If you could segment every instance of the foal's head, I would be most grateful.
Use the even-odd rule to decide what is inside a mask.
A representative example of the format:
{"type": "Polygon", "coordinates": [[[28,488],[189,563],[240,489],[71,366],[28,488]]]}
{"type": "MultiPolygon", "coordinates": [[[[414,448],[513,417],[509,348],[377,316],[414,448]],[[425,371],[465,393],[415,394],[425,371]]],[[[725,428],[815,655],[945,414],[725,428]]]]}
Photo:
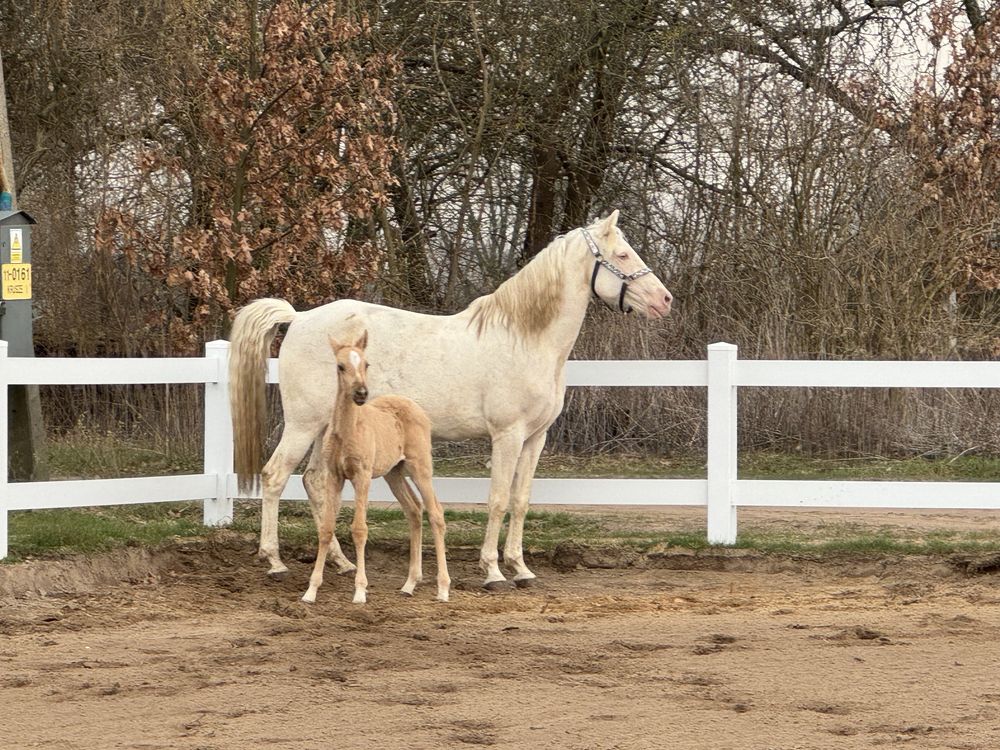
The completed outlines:
{"type": "Polygon", "coordinates": [[[329,335],[329,344],[334,353],[337,365],[338,393],[349,394],[354,402],[358,405],[364,405],[368,398],[367,379],[367,373],[368,365],[364,353],[367,343],[367,330],[364,330],[356,341],[350,344],[344,344],[329,335]]]}

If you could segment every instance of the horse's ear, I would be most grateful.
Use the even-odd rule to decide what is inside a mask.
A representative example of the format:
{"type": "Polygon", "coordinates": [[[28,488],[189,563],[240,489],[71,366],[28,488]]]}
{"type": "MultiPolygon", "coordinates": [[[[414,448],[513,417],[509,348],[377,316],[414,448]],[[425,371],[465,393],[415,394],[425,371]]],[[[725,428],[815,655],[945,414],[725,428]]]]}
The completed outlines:
{"type": "Polygon", "coordinates": [[[335,353],[344,346],[338,340],[331,335],[328,334],[328,342],[331,349],[335,353]]]}
{"type": "Polygon", "coordinates": [[[614,229],[616,227],[620,211],[616,208],[607,218],[600,222],[599,231],[606,236],[610,234],[614,229]]]}
{"type": "Polygon", "coordinates": [[[366,348],[368,340],[368,332],[366,328],[354,344],[354,348],[356,348],[363,351],[366,348]]]}

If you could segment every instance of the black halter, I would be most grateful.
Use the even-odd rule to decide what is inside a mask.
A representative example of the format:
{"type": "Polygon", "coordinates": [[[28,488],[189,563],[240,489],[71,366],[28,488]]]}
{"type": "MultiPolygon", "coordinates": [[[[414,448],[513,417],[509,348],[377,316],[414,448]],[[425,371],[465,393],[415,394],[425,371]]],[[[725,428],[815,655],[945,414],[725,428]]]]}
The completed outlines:
{"type": "Polygon", "coordinates": [[[605,268],[621,280],[622,284],[618,301],[618,309],[624,313],[631,312],[631,307],[626,309],[624,301],[629,282],[647,274],[652,273],[651,269],[645,266],[631,274],[626,274],[604,258],[594,240],[586,229],[580,228],[582,233],[591,252],[595,258],[595,263],[591,279],[591,289],[594,296],[606,304],[609,308],[614,309],[596,292],[596,278],[601,267],[605,268]]]}

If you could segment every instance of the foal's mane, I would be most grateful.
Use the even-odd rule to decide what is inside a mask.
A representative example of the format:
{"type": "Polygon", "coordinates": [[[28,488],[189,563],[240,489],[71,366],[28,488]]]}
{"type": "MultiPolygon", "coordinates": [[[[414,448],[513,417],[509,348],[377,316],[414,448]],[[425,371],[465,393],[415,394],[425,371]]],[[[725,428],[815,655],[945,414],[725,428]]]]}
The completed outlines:
{"type": "Polygon", "coordinates": [[[475,325],[478,336],[491,326],[502,325],[512,329],[525,338],[540,334],[555,317],[562,302],[566,261],[567,238],[562,234],[542,250],[516,274],[505,281],[492,293],[478,298],[472,302],[468,309],[472,314],[470,325],[475,325]]]}

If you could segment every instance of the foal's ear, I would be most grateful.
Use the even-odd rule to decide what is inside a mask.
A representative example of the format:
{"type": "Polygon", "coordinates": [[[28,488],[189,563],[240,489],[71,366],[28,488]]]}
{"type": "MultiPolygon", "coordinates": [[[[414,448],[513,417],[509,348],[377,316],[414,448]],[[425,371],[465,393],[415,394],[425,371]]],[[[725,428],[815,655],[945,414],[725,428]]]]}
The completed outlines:
{"type": "Polygon", "coordinates": [[[328,342],[330,347],[333,351],[335,353],[344,346],[338,340],[331,335],[328,334],[328,342]]]}
{"type": "Polygon", "coordinates": [[[366,328],[355,342],[353,346],[355,348],[363,351],[366,348],[368,340],[368,333],[366,328]]]}
{"type": "Polygon", "coordinates": [[[615,209],[610,215],[599,223],[598,230],[602,235],[609,236],[616,226],[619,216],[619,210],[615,209]]]}

